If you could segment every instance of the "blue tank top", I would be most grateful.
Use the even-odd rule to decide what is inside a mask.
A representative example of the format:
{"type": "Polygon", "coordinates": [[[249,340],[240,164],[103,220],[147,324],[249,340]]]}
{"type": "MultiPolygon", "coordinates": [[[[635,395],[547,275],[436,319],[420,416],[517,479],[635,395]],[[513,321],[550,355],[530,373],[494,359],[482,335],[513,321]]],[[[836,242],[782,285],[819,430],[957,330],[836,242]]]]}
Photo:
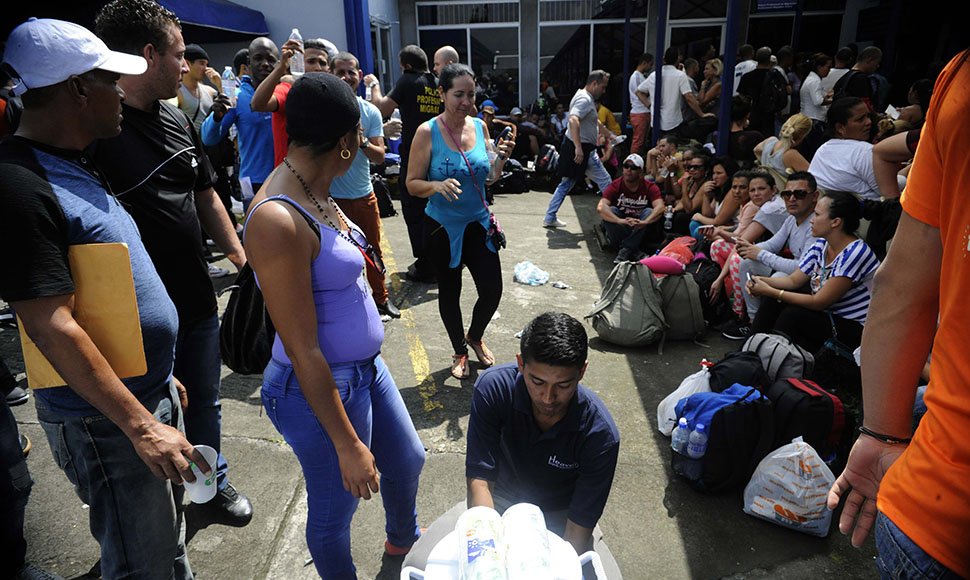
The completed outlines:
{"type": "MultiPolygon", "coordinates": [[[[426,208],[426,214],[443,226],[449,237],[451,251],[450,268],[457,268],[460,264],[462,252],[463,235],[468,223],[478,223],[487,231],[489,227],[489,213],[484,203],[485,182],[490,169],[481,119],[473,119],[476,133],[476,143],[471,150],[464,153],[467,163],[461,153],[450,148],[447,144],[454,143],[450,136],[443,135],[436,118],[429,121],[432,139],[432,147],[428,173],[428,181],[442,181],[448,178],[454,178],[459,181],[462,192],[458,200],[450,202],[441,195],[436,193],[429,198],[426,208]],[[469,163],[474,173],[469,171],[469,163]]],[[[492,252],[497,251],[490,242],[485,243],[492,252]]],[[[460,135],[455,135],[460,141],[460,135]]]]}
{"type": "MultiPolygon", "coordinates": [[[[255,213],[256,208],[271,200],[285,198],[317,225],[320,236],[320,251],[311,264],[311,283],[318,327],[318,339],[322,352],[329,364],[364,360],[376,355],[380,350],[384,336],[384,328],[364,276],[364,257],[358,248],[330,227],[322,224],[296,202],[283,194],[263,199],[250,211],[249,220],[255,213]]],[[[280,364],[291,365],[280,338],[277,333],[272,349],[272,359],[280,364]]],[[[355,228],[356,224],[347,224],[355,228]]]]}

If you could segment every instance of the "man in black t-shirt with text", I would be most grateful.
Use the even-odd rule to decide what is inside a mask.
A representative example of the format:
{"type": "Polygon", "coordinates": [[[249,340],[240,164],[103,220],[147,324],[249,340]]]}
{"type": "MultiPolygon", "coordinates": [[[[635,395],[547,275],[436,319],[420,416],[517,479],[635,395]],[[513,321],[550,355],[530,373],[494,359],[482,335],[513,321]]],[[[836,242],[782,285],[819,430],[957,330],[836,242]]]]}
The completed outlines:
{"type": "Polygon", "coordinates": [[[405,180],[411,143],[419,126],[441,113],[441,98],[437,90],[437,79],[428,69],[427,54],[417,45],[407,45],[400,51],[399,58],[403,74],[389,94],[384,97],[377,77],[370,73],[364,77],[364,85],[371,90],[371,102],[379,108],[384,118],[390,117],[395,108],[399,108],[403,127],[400,148],[401,164],[399,182],[401,204],[415,261],[407,270],[406,277],[414,281],[433,282],[435,278],[432,267],[424,253],[422,227],[427,199],[410,195],[406,189],[405,180]]]}

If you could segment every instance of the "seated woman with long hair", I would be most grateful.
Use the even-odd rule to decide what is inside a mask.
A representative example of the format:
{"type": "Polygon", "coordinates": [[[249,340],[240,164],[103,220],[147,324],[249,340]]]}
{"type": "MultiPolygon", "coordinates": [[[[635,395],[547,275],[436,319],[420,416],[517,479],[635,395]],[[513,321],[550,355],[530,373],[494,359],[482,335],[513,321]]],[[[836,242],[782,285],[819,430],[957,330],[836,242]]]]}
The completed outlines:
{"type": "Polygon", "coordinates": [[[700,211],[693,214],[690,229],[691,233],[695,238],[699,237],[698,230],[701,226],[721,226],[734,225],[737,220],[737,215],[742,203],[741,197],[732,195],[733,177],[737,170],[737,165],[729,157],[720,157],[715,159],[712,165],[710,180],[701,186],[700,191],[703,195],[700,211]]]}
{"type": "Polygon", "coordinates": [[[746,286],[751,294],[775,300],[764,300],[752,324],[753,333],[780,331],[811,352],[817,352],[828,339],[837,339],[851,352],[860,345],[869,305],[874,275],[880,263],[873,251],[856,234],[861,218],[861,205],[853,194],[842,192],[826,192],[817,202],[812,219],[812,234],[820,239],[802,256],[798,269],[786,277],[755,276],[746,286]],[[799,292],[807,285],[809,293],[799,292]]]}
{"type": "Polygon", "coordinates": [[[347,83],[327,73],[307,73],[294,83],[287,100],[288,153],[254,198],[244,232],[246,251],[277,333],[260,394],[267,415],[300,460],[306,484],[308,503],[306,539],[317,572],[326,579],[356,578],[350,543],[350,522],[360,500],[380,491],[386,517],[385,551],[392,555],[405,554],[419,536],[415,500],[425,454],[402,397],[380,354],[384,335],[383,326],[364,274],[364,265],[376,256],[360,229],[345,216],[328,193],[334,177],[348,171],[361,141],[358,101],[347,83]]]}
{"type": "Polygon", "coordinates": [[[812,120],[801,113],[796,113],[787,119],[780,129],[778,137],[769,137],[755,146],[754,152],[758,159],[759,166],[773,174],[779,187],[784,187],[788,174],[808,170],[809,163],[797,149],[800,144],[812,130],[812,120]]]}

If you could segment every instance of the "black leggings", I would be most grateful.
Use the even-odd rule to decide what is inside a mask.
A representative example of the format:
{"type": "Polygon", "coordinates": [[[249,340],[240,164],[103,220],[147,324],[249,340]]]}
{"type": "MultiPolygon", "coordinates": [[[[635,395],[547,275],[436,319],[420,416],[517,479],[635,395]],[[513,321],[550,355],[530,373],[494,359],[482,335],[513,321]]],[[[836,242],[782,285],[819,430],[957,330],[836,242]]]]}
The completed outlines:
{"type": "Polygon", "coordinates": [[[440,316],[444,324],[455,354],[467,353],[460,300],[462,283],[462,265],[467,266],[472,276],[478,294],[467,336],[476,341],[481,340],[487,325],[498,307],[502,295],[503,284],[499,254],[488,249],[485,242],[486,231],[477,223],[468,223],[463,235],[462,254],[459,267],[450,269],[451,252],[449,236],[443,226],[425,214],[423,227],[426,255],[436,272],[439,291],[438,303],[440,316]]]}
{"type": "MultiPolygon", "coordinates": [[[[815,353],[819,351],[827,339],[832,338],[832,323],[827,312],[811,310],[800,306],[779,303],[769,298],[763,298],[755,319],[752,324],[752,332],[768,332],[779,331],[810,352],[815,353]]],[[[832,314],[839,341],[852,350],[860,346],[863,329],[863,325],[858,322],[846,319],[832,314]]]]}

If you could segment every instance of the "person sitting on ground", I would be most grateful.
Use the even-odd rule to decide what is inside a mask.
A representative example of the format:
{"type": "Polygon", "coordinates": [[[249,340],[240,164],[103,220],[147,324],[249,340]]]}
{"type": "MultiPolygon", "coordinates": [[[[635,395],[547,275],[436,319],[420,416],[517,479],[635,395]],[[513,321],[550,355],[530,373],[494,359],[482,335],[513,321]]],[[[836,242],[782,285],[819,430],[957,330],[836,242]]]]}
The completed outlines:
{"type": "Polygon", "coordinates": [[[622,134],[622,131],[614,113],[607,107],[600,102],[597,107],[597,113],[600,124],[609,132],[611,137],[614,137],[622,134]]]}
{"type": "MultiPolygon", "coordinates": [[[[599,157],[602,164],[612,178],[615,178],[619,169],[619,165],[615,147],[613,142],[612,135],[604,126],[600,125],[599,134],[597,138],[597,142],[596,153],[599,157]]],[[[593,190],[595,187],[587,176],[586,181],[588,190],[593,190]]]]}
{"type": "Polygon", "coordinates": [[[871,296],[873,278],[880,262],[873,252],[856,234],[861,218],[861,205],[852,193],[830,191],[822,195],[815,207],[811,223],[812,236],[817,238],[800,260],[798,268],[786,277],[753,276],[746,289],[753,295],[776,299],[764,302],[751,327],[753,332],[782,332],[811,353],[817,352],[828,339],[836,339],[852,351],[860,345],[871,296]],[[799,292],[807,284],[811,293],[799,292]]]}
{"type": "Polygon", "coordinates": [[[673,191],[679,200],[674,209],[673,232],[685,235],[690,235],[690,219],[697,213],[701,211],[705,194],[700,191],[704,189],[710,190],[714,185],[707,185],[711,180],[711,159],[708,155],[692,154],[689,158],[685,155],[683,163],[686,172],[683,178],[673,183],[673,191]]]}
{"type": "Polygon", "coordinates": [[[778,137],[769,137],[755,146],[754,152],[761,167],[772,173],[779,187],[784,187],[789,172],[808,171],[809,163],[802,155],[797,148],[812,129],[812,119],[800,113],[796,113],[787,119],[782,126],[778,137]]]}
{"type": "Polygon", "coordinates": [[[511,129],[510,139],[515,140],[517,135],[517,127],[514,123],[501,119],[496,116],[498,109],[490,99],[483,102],[479,116],[484,122],[486,127],[491,135],[498,135],[507,127],[511,129]]]}
{"type": "Polygon", "coordinates": [[[552,125],[555,130],[557,137],[557,142],[565,137],[569,119],[565,105],[560,102],[556,104],[555,112],[552,116],[551,121],[552,125]]]}
{"type": "Polygon", "coordinates": [[[516,503],[528,502],[541,508],[548,529],[570,543],[579,555],[593,548],[600,556],[608,579],[623,578],[597,524],[609,497],[617,463],[620,434],[605,404],[593,391],[580,384],[587,368],[587,335],[582,323],[566,314],[548,311],[535,318],[523,329],[517,363],[498,366],[483,373],[474,386],[468,430],[466,463],[467,501],[461,501],[432,524],[403,563],[423,569],[428,553],[443,536],[454,530],[458,518],[468,507],[490,506],[501,513],[516,503]]]}
{"type": "Polygon", "coordinates": [[[351,168],[361,140],[360,109],[356,96],[345,82],[326,72],[306,73],[294,83],[287,97],[287,132],[291,140],[287,156],[255,198],[245,229],[245,243],[276,332],[271,359],[264,372],[260,398],[270,420],[299,459],[306,484],[308,507],[306,530],[307,543],[317,571],[324,578],[355,578],[355,569],[350,547],[350,524],[360,498],[369,499],[380,490],[386,518],[385,552],[392,556],[404,555],[420,535],[416,511],[416,493],[426,454],[399,391],[380,354],[385,332],[364,275],[364,264],[376,258],[360,229],[345,216],[329,195],[333,178],[351,168]]]}
{"type": "Polygon", "coordinates": [[[711,170],[711,179],[702,185],[700,191],[703,195],[700,211],[694,213],[690,225],[691,233],[696,239],[703,236],[698,233],[700,227],[705,226],[707,231],[717,226],[734,225],[737,220],[738,211],[741,206],[742,200],[740,196],[729,195],[733,185],[732,179],[737,167],[733,160],[727,157],[720,157],[714,160],[711,170]]]}
{"type": "Polygon", "coordinates": [[[541,136],[541,131],[535,124],[530,121],[526,120],[524,113],[519,107],[514,107],[510,112],[510,120],[515,126],[515,145],[511,157],[516,160],[529,159],[534,160],[538,154],[540,145],[539,140],[541,136]]]}
{"type": "MultiPolygon", "coordinates": [[[[736,251],[743,260],[739,263],[737,284],[747,280],[749,276],[788,275],[798,267],[800,258],[808,251],[815,239],[811,231],[811,217],[819,194],[815,178],[808,172],[799,172],[791,175],[785,191],[780,192],[780,198],[784,201],[788,215],[782,226],[769,240],[755,244],[740,237],[736,243],[736,251]]],[[[752,333],[749,321],[753,321],[762,302],[759,296],[742,291],[747,315],[722,333],[726,338],[737,340],[745,339],[752,333]]],[[[753,188],[749,186],[749,195],[753,188]]]]}
{"type": "Polygon", "coordinates": [[[672,134],[659,138],[655,147],[648,150],[645,162],[645,173],[659,185],[663,185],[667,180],[676,181],[682,177],[684,172],[681,161],[677,156],[677,149],[678,141],[672,134]]]}
{"type": "Polygon", "coordinates": [[[751,101],[743,95],[737,95],[732,98],[731,109],[731,124],[728,148],[728,156],[735,160],[739,167],[743,169],[752,169],[757,158],[754,152],[754,147],[766,138],[758,131],[748,129],[750,121],[751,107],[751,101]]]}
{"type": "Polygon", "coordinates": [[[829,109],[827,124],[832,137],[816,151],[808,170],[816,177],[819,187],[826,191],[847,191],[855,193],[863,199],[879,200],[881,195],[872,165],[872,153],[873,145],[869,140],[871,120],[865,101],[857,97],[845,97],[834,102],[829,109]]]}
{"type": "Polygon", "coordinates": [[[644,160],[637,154],[631,154],[624,160],[622,177],[615,180],[605,189],[597,206],[597,211],[603,220],[603,226],[607,237],[612,244],[620,248],[614,262],[633,261],[639,259],[644,242],[659,243],[663,238],[663,232],[660,226],[664,211],[663,199],[658,186],[643,177],[644,160]]]}

